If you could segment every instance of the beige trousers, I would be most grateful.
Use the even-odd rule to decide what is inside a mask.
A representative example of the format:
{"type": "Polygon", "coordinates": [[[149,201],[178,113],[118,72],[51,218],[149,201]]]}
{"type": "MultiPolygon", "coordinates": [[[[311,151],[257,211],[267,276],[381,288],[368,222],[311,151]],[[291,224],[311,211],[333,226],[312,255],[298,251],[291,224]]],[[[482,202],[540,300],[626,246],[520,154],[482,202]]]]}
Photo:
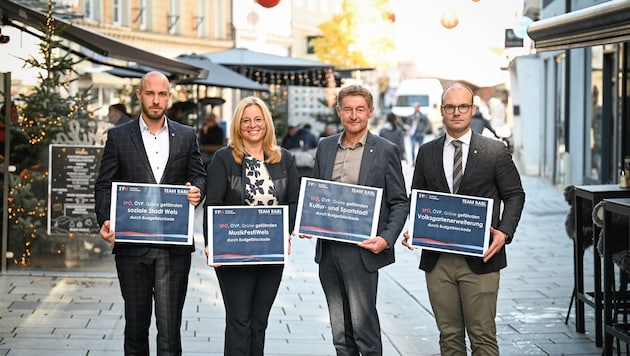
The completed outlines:
{"type": "Polygon", "coordinates": [[[465,335],[467,333],[470,340],[472,355],[499,355],[496,333],[495,317],[500,276],[500,272],[493,272],[485,274],[477,274],[471,271],[463,255],[447,253],[442,253],[435,268],[430,272],[426,272],[426,281],[430,300],[440,334],[440,349],[443,356],[467,355],[465,335]]]}

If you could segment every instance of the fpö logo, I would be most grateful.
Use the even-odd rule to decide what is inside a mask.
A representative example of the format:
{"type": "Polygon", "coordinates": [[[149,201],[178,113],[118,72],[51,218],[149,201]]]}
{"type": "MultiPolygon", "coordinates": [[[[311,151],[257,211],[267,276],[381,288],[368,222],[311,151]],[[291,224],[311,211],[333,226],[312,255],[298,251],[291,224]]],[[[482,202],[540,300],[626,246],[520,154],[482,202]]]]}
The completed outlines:
{"type": "Polygon", "coordinates": [[[418,193],[418,199],[427,199],[429,198],[429,194],[423,193],[418,193]]]}
{"type": "Polygon", "coordinates": [[[327,188],[327,184],[318,182],[310,181],[308,181],[308,187],[319,188],[327,188]]]}
{"type": "Polygon", "coordinates": [[[119,186],[118,189],[118,191],[125,192],[129,191],[129,187],[127,186],[119,186]]]}
{"type": "Polygon", "coordinates": [[[214,215],[234,215],[236,212],[234,210],[230,209],[217,209],[215,210],[214,211],[214,215]]]}

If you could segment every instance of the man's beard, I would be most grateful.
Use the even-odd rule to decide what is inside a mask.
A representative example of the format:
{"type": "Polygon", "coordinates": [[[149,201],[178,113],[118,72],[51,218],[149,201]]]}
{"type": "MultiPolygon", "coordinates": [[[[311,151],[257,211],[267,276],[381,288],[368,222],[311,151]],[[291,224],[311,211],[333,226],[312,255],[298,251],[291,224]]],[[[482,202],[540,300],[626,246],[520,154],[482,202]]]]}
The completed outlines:
{"type": "Polygon", "coordinates": [[[151,108],[147,109],[143,109],[143,116],[144,116],[148,119],[155,121],[157,121],[161,120],[164,115],[166,110],[164,109],[163,109],[157,114],[151,114],[150,110],[151,108]]]}

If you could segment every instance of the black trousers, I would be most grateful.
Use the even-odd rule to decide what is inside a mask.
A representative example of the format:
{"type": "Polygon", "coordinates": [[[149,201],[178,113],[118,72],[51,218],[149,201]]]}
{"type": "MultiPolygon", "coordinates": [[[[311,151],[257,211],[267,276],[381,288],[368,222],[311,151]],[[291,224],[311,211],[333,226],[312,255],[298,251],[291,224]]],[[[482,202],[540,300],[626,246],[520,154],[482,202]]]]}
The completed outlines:
{"type": "Polygon", "coordinates": [[[267,265],[231,266],[223,266],[215,268],[221,290],[226,313],[224,356],[251,356],[264,354],[265,334],[268,323],[268,318],[281,281],[284,265],[267,265]]]}
{"type": "Polygon", "coordinates": [[[382,356],[382,344],[379,318],[376,307],[378,280],[378,272],[369,272],[363,264],[358,246],[348,243],[329,241],[322,241],[323,245],[322,254],[319,266],[319,275],[321,284],[327,300],[334,344],[338,356],[382,356]]]}
{"type": "Polygon", "coordinates": [[[188,283],[188,277],[191,265],[191,254],[174,254],[163,248],[151,248],[148,253],[142,256],[115,256],[118,277],[122,294],[125,304],[125,312],[124,351],[125,355],[149,356],[149,330],[151,321],[153,300],[155,302],[155,312],[157,331],[157,355],[181,355],[182,351],[181,340],[181,331],[182,314],[188,283]]]}

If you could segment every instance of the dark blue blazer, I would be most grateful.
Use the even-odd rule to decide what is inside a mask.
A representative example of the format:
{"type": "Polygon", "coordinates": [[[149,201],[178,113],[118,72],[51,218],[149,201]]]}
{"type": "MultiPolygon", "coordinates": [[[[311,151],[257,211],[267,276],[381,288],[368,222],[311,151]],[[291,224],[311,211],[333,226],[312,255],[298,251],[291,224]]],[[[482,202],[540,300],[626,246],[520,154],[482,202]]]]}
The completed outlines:
{"type": "MultiPolygon", "coordinates": [[[[161,182],[156,182],[144,147],[138,118],[122,125],[109,129],[108,136],[99,168],[99,175],[95,184],[96,213],[99,226],[110,219],[111,184],[115,181],[119,182],[182,185],[188,182],[201,189],[203,199],[205,193],[206,179],[206,173],[202,160],[194,130],[189,126],[167,119],[169,134],[169,157],[161,182]]],[[[153,244],[127,243],[118,243],[114,244],[113,253],[124,255],[139,256],[145,254],[153,244]]],[[[163,245],[177,253],[189,253],[194,251],[194,244],[185,246],[163,245]]]]}
{"type": "MultiPolygon", "coordinates": [[[[409,210],[409,203],[401,164],[400,151],[396,145],[385,139],[368,132],[360,167],[358,184],[378,188],[383,188],[383,193],[377,231],[377,235],[386,239],[389,243],[389,247],[380,253],[375,254],[368,250],[359,247],[363,264],[368,271],[373,272],[395,261],[394,252],[394,245],[401,232],[406,221],[409,210]]],[[[341,134],[337,134],[322,139],[318,145],[313,172],[313,178],[331,180],[335,158],[337,153],[339,139],[341,134]]],[[[317,240],[315,261],[319,263],[322,251],[321,240],[317,240]]]]}
{"type": "MultiPolygon", "coordinates": [[[[480,135],[473,132],[466,165],[458,194],[489,198],[494,199],[493,212],[491,226],[513,237],[524,207],[525,195],[519,174],[511,156],[504,143],[480,135]]],[[[443,165],[443,150],[446,136],[445,135],[422,145],[418,151],[412,184],[412,189],[426,190],[446,193],[450,193],[443,165]]],[[[480,257],[466,256],[467,262],[472,271],[479,274],[497,271],[507,266],[505,247],[486,263],[480,257]]],[[[422,270],[431,271],[439,260],[440,252],[423,249],[420,264],[422,270]]]]}

